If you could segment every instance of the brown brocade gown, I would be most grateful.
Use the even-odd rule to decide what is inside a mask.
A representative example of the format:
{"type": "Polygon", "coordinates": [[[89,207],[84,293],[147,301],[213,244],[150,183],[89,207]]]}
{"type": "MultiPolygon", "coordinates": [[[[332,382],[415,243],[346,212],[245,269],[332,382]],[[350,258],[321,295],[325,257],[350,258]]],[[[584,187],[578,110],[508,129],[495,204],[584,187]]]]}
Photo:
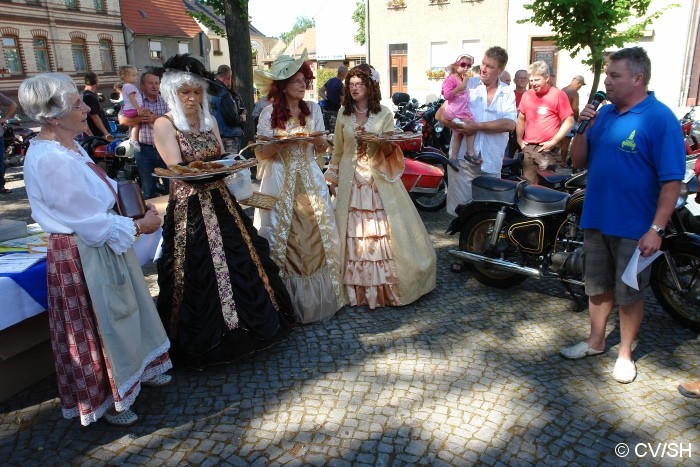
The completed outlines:
{"type": "MultiPolygon", "coordinates": [[[[270,258],[268,242],[258,234],[251,222],[222,180],[197,184],[172,179],[164,225],[162,257],[158,262],[158,281],[160,289],[157,308],[171,341],[171,357],[176,367],[199,367],[233,361],[251,352],[265,347],[287,335],[294,321],[294,311],[289,295],[279,276],[279,269],[270,258]]],[[[218,160],[222,151],[212,131],[176,131],[184,162],[218,160]]]]}

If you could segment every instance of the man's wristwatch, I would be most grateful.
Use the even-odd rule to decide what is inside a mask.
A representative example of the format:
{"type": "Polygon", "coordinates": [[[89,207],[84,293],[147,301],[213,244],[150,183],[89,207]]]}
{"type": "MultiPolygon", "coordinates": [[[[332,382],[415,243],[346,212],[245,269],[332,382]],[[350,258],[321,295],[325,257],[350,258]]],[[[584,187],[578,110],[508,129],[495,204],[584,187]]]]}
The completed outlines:
{"type": "Polygon", "coordinates": [[[665,230],[662,228],[654,224],[653,223],[650,227],[650,229],[654,230],[659,237],[663,237],[665,234],[665,230]]]}

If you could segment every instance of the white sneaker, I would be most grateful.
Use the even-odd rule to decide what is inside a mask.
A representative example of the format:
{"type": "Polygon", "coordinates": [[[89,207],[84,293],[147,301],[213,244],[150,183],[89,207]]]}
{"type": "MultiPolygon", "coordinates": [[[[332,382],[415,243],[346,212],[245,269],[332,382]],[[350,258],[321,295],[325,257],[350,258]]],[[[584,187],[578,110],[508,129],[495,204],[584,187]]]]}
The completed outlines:
{"type": "Polygon", "coordinates": [[[626,360],[627,359],[617,358],[613,372],[613,378],[619,382],[623,384],[631,383],[636,378],[637,374],[636,366],[634,361],[626,360]]]}

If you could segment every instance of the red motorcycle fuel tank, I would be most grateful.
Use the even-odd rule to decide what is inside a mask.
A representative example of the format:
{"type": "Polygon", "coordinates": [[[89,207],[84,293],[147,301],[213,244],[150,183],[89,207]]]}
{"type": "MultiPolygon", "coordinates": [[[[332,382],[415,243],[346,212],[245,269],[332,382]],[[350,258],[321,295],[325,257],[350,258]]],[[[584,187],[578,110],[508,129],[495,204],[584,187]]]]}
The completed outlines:
{"type": "Polygon", "coordinates": [[[444,174],[441,168],[405,157],[405,168],[401,179],[407,191],[411,192],[414,188],[431,189],[437,190],[442,180],[444,174]]]}
{"type": "Polygon", "coordinates": [[[99,145],[94,148],[93,154],[95,159],[110,159],[114,158],[114,152],[109,150],[109,145],[99,145]]]}

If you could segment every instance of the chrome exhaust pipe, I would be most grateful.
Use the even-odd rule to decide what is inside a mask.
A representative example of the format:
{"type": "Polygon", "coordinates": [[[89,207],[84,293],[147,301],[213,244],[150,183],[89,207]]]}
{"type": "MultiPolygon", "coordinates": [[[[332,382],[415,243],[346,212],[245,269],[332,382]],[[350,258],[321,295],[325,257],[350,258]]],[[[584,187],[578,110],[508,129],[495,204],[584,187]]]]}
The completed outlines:
{"type": "Polygon", "coordinates": [[[449,250],[448,253],[457,258],[472,263],[486,263],[507,271],[540,279],[544,276],[538,269],[522,266],[515,263],[496,258],[492,258],[465,251],[461,250],[449,250]]]}

